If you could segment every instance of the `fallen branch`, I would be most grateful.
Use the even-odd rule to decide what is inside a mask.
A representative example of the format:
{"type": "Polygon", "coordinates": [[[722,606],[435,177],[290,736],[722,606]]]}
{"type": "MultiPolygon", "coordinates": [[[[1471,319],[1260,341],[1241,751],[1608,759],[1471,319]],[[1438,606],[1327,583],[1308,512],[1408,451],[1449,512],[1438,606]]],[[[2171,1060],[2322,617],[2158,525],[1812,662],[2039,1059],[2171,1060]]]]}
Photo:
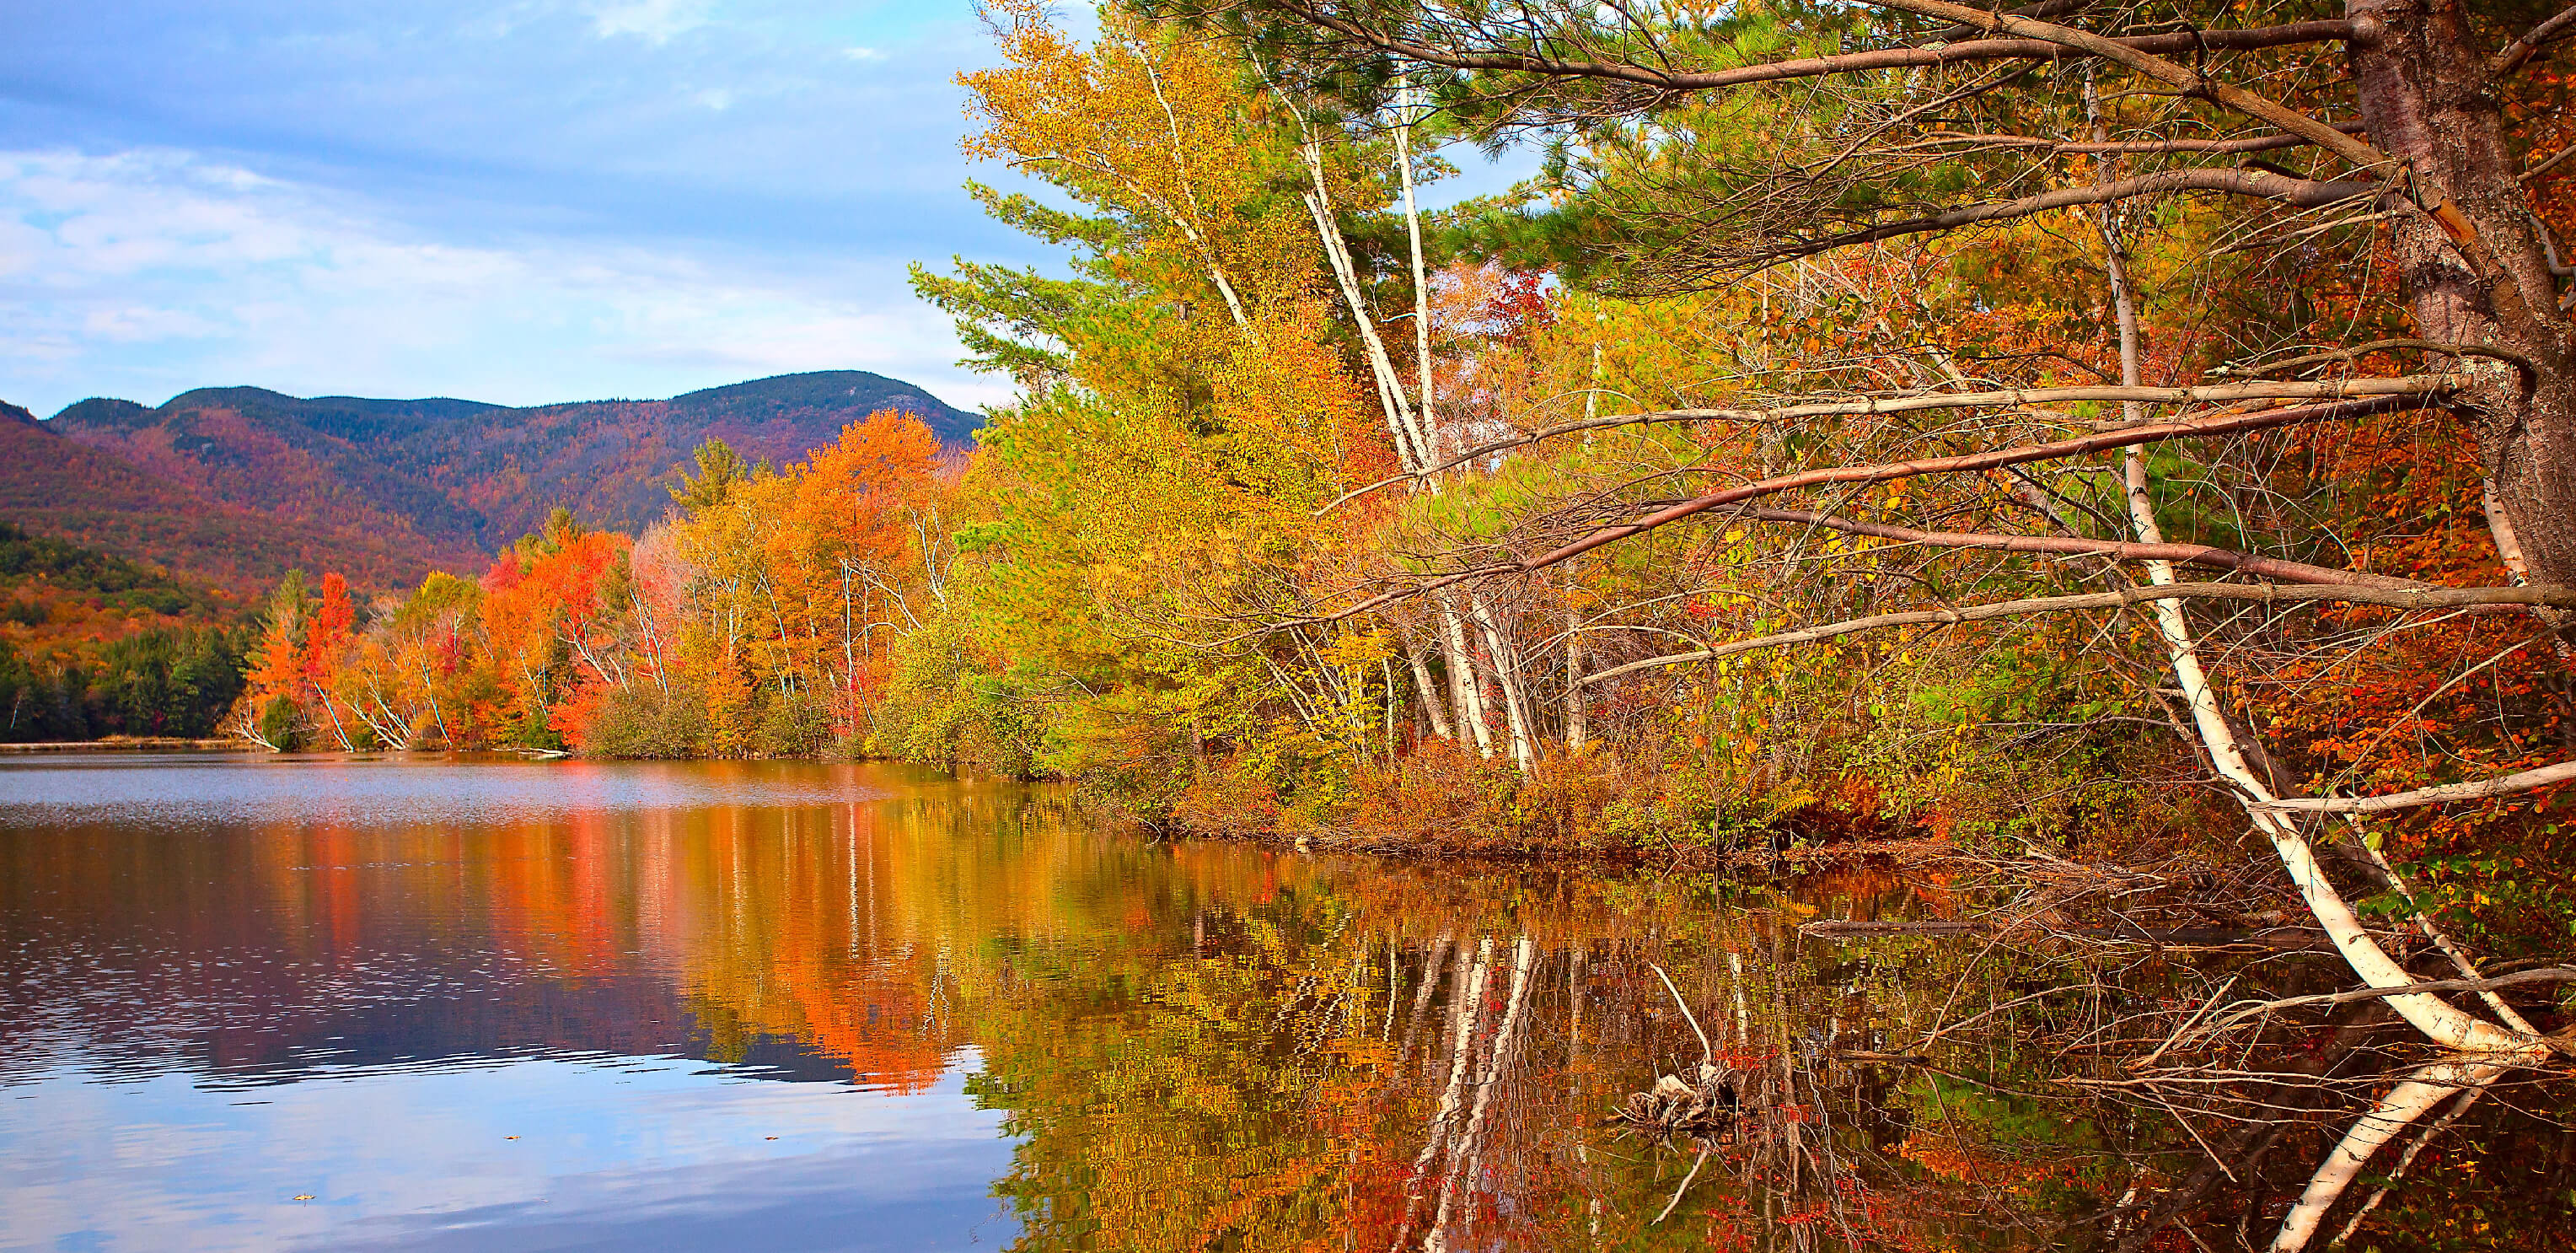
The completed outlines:
{"type": "Polygon", "coordinates": [[[2480,782],[2449,784],[2381,796],[2345,798],[2293,798],[2251,802],[2255,808],[2338,813],[2374,813],[2461,800],[2473,800],[2518,793],[2576,780],[2576,761],[2520,772],[2480,782]]]}
{"type": "Polygon", "coordinates": [[[2254,1003],[2235,1008],[2213,1025],[2212,1030],[2219,1030],[2247,1018],[2272,1011],[2318,1005],[2334,1005],[2398,995],[2425,993],[2486,991],[2529,984],[2576,982],[2576,967],[2544,967],[2484,978],[2423,981],[2398,987],[2373,987],[2330,994],[2312,994],[2254,1003]]]}

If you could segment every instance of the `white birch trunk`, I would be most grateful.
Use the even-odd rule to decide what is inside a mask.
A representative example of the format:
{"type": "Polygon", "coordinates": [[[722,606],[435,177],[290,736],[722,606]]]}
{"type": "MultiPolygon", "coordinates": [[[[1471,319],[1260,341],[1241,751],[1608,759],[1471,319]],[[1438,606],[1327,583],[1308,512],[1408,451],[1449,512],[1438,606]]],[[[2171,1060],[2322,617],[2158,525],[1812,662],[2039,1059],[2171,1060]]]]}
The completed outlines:
{"type": "Polygon", "coordinates": [[[1421,699],[1426,717],[1434,733],[1440,738],[1446,740],[1454,739],[1449,717],[1436,687],[1418,650],[1408,644],[1403,649],[1413,678],[1416,691],[1421,699]]]}
{"type": "Polygon", "coordinates": [[[1485,641],[1502,699],[1512,754],[1517,765],[1526,771],[1534,764],[1535,750],[1529,720],[1529,709],[1518,675],[1517,652],[1505,638],[1486,598],[1480,593],[1471,596],[1471,604],[1476,622],[1485,641]]]}
{"type": "Polygon", "coordinates": [[[1472,656],[1461,618],[1454,604],[1444,597],[1439,608],[1449,679],[1452,685],[1458,718],[1466,724],[1479,756],[1491,757],[1494,751],[1480,684],[1473,670],[1472,656]]]}

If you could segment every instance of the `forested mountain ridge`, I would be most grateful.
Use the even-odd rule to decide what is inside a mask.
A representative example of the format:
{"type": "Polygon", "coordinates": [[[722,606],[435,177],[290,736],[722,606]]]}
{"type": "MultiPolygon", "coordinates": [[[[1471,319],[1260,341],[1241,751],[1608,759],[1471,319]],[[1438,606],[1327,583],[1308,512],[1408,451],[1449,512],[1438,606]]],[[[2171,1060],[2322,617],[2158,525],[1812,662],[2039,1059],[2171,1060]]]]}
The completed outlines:
{"type": "Polygon", "coordinates": [[[916,386],[863,371],[830,371],[774,377],[657,400],[612,400],[517,408],[453,399],[298,398],[250,386],[191,390],[157,407],[98,397],[69,406],[44,423],[21,420],[9,439],[56,435],[80,452],[24,450],[0,490],[0,514],[122,554],[149,558],[239,590],[264,585],[293,563],[347,570],[363,587],[409,584],[433,567],[475,573],[497,547],[534,528],[559,504],[590,525],[634,531],[661,515],[679,462],[708,437],[722,438],[749,458],[785,462],[836,438],[842,426],[880,409],[911,412],[949,444],[966,443],[981,417],[948,405],[916,386]],[[327,559],[248,560],[227,551],[239,538],[209,536],[196,554],[177,519],[149,520],[177,505],[183,519],[237,512],[306,536],[250,545],[256,550],[336,547],[327,559]],[[111,484],[115,504],[101,504],[97,483],[111,484]]]}
{"type": "Polygon", "coordinates": [[[375,533],[346,519],[327,525],[310,524],[223,502],[181,480],[154,471],[116,453],[76,441],[13,405],[0,413],[0,518],[38,532],[126,558],[152,562],[250,602],[292,567],[340,569],[365,586],[388,586],[418,578],[428,559],[407,536],[375,533]]]}

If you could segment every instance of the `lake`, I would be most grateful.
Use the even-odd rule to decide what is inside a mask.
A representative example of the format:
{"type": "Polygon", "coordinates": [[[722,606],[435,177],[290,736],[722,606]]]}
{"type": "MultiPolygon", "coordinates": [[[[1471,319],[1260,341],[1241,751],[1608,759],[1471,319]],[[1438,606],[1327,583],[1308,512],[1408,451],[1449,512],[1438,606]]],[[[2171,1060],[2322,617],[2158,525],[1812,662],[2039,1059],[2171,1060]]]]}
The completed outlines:
{"type": "Polygon", "coordinates": [[[1881,1055],[1974,1007],[2012,1000],[2040,967],[1983,943],[1907,937],[1856,944],[1801,936],[1809,918],[1909,916],[1947,903],[1937,880],[1882,872],[1815,877],[1792,895],[1724,888],[1703,875],[1582,875],[1310,855],[1228,842],[1156,842],[1088,818],[1059,790],[871,765],[540,763],[97,755],[0,761],[0,1247],[42,1249],[1021,1249],[2050,1247],[2079,1239],[2123,1189],[2191,1166],[2172,1127],[2047,1089],[2069,1059],[2021,1047],[2013,1008],[1946,1043],[1931,1067],[1881,1055]],[[1739,1076],[1741,1112],[1698,1137],[1642,1134],[1607,1117],[1629,1095],[1709,1061],[1739,1076]]]}

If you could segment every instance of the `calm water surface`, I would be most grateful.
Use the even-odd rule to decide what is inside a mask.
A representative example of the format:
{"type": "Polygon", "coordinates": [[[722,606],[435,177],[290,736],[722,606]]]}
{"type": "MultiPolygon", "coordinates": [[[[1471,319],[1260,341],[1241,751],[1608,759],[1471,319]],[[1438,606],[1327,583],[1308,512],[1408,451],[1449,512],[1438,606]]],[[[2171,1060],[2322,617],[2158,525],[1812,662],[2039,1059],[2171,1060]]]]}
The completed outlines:
{"type": "Polygon", "coordinates": [[[2055,1098],[2007,1035],[1960,1033],[1936,1069],[1851,1060],[2030,987],[2035,971],[1955,942],[1800,940],[1804,919],[1886,916],[1938,903],[1936,886],[1866,874],[1780,896],[1724,894],[1704,879],[1564,876],[1302,856],[1229,843],[1156,843],[1100,829],[1050,792],[873,767],[788,764],[603,765],[104,756],[0,761],[0,1247],[42,1249],[1385,1249],[2055,1247],[2078,1243],[2104,1204],[2175,1143],[2149,1119],[2093,1117],[2055,1098]],[[1756,1074],[1741,1121],[1714,1142],[1639,1138],[1603,1116],[1662,1072],[1697,1069],[1703,1032],[1722,1063],[1756,1074]],[[1661,981],[1668,973],[1699,1013],[1686,1022],[1661,981]]]}

